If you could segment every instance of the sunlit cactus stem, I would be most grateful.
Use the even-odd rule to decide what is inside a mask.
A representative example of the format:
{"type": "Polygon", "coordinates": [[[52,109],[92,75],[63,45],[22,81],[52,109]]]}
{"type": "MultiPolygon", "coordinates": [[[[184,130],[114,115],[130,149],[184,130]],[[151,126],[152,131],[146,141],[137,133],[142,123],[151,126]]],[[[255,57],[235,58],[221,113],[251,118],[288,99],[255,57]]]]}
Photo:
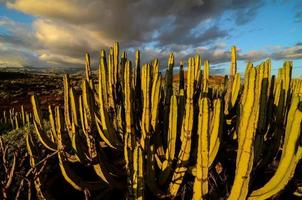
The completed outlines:
{"type": "Polygon", "coordinates": [[[236,46],[232,46],[231,51],[231,65],[230,72],[230,76],[235,76],[235,75],[237,72],[237,53],[236,46]]]}

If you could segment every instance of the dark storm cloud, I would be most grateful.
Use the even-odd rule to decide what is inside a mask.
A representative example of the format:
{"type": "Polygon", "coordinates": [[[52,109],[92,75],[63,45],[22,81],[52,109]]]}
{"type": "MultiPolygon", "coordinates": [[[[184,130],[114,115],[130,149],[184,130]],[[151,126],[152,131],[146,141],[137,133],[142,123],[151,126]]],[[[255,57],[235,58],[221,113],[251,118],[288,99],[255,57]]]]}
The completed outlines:
{"type": "MultiPolygon", "coordinates": [[[[254,18],[264,1],[260,0],[190,0],[186,1],[178,0],[150,0],[105,0],[101,1],[97,0],[42,0],[14,0],[2,1],[10,8],[32,15],[37,16],[31,25],[16,23],[12,21],[2,19],[2,25],[9,29],[9,34],[0,34],[0,44],[9,47],[8,50],[21,49],[24,55],[33,53],[31,61],[35,64],[37,59],[50,65],[65,66],[82,66],[85,51],[91,52],[95,63],[97,63],[98,51],[102,48],[107,49],[115,41],[120,41],[121,48],[128,51],[129,58],[133,58],[135,48],[141,49],[144,62],[149,62],[156,57],[160,59],[164,68],[170,51],[173,51],[177,60],[187,60],[188,56],[199,53],[213,64],[229,62],[230,53],[225,46],[215,46],[218,40],[222,40],[231,37],[231,30],[222,28],[221,24],[224,13],[231,14],[227,19],[238,26],[249,22],[254,18]]],[[[251,51],[244,54],[239,51],[238,59],[257,61],[271,56],[275,59],[296,59],[301,58],[301,44],[291,47],[278,48],[270,52],[264,51],[251,51]]]]}
{"type": "Polygon", "coordinates": [[[175,6],[171,10],[172,18],[171,22],[167,27],[159,36],[159,41],[161,45],[167,45],[175,43],[186,44],[196,46],[219,38],[223,38],[228,35],[227,30],[221,30],[217,24],[209,27],[206,26],[206,23],[203,27],[202,25],[206,20],[212,20],[216,23],[218,23],[223,14],[227,11],[232,11],[236,13],[234,19],[236,23],[241,24],[246,23],[252,19],[257,11],[261,4],[262,6],[262,1],[258,0],[254,1],[242,1],[238,0],[232,1],[227,1],[213,0],[211,1],[202,1],[202,3],[197,4],[197,1],[191,1],[187,3],[184,1],[178,1],[175,6]],[[201,25],[199,32],[201,33],[195,34],[191,32],[197,25],[201,25]],[[251,13],[253,15],[245,15],[251,13]],[[184,9],[181,8],[185,5],[184,9]]]}
{"type": "Polygon", "coordinates": [[[116,0],[105,0],[101,1],[97,0],[86,1],[82,0],[72,0],[50,1],[52,0],[38,1],[19,0],[8,3],[8,6],[26,13],[75,25],[82,25],[83,29],[87,28],[96,32],[102,33],[102,36],[123,42],[128,46],[133,46],[154,40],[158,40],[160,44],[167,45],[180,42],[183,44],[199,44],[205,41],[217,38],[223,38],[228,34],[224,31],[219,29],[218,26],[206,27],[202,30],[203,34],[192,35],[191,30],[206,20],[210,19],[215,21],[219,20],[222,14],[226,11],[233,11],[237,13],[234,20],[242,24],[247,22],[254,17],[251,13],[255,14],[262,2],[261,0],[228,0],[224,1],[218,0],[190,0],[186,1],[178,0],[168,0],[164,1],[160,0],[126,0],[122,1],[116,0]]]}

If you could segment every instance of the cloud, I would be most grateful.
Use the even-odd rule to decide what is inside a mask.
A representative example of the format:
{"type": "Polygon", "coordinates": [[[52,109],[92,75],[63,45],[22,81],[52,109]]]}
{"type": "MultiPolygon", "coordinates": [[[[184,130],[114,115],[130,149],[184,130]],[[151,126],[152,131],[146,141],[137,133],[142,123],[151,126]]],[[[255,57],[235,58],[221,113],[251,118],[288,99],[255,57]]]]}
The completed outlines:
{"type": "MultiPolygon", "coordinates": [[[[2,2],[6,2],[7,7],[30,15],[37,16],[31,26],[26,25],[9,21],[4,25],[0,23],[0,26],[6,26],[9,30],[10,34],[0,35],[0,42],[16,47],[26,49],[33,51],[37,58],[44,62],[48,65],[52,64],[66,66],[77,66],[81,65],[81,59],[85,51],[89,51],[96,55],[99,49],[103,48],[107,48],[115,41],[120,41],[124,49],[133,48],[139,48],[145,51],[146,61],[151,59],[156,56],[162,58],[170,53],[167,51],[174,51],[179,55],[183,57],[193,48],[224,38],[228,37],[228,30],[219,29],[219,20],[225,11],[246,12],[257,9],[262,0],[250,1],[229,0],[225,1],[216,0],[212,1],[200,0],[191,0],[187,1],[175,0],[168,0],[164,1],[158,0],[151,1],[145,0],[124,0],[122,4],[120,0],[92,0],[88,1],[82,0],[10,0],[2,2]],[[155,44],[153,50],[150,46],[150,42],[155,44]]],[[[246,19],[244,23],[248,22],[251,19],[246,19]]]]}
{"type": "Polygon", "coordinates": [[[295,46],[291,47],[284,48],[280,48],[280,47],[273,51],[273,53],[271,55],[272,59],[279,60],[287,59],[288,60],[302,59],[302,45],[301,43],[297,43],[295,46]]]}
{"type": "Polygon", "coordinates": [[[301,12],[302,8],[302,2],[299,2],[299,4],[298,2],[296,6],[295,4],[294,10],[293,10],[295,14],[294,15],[294,22],[299,23],[301,23],[302,21],[302,10],[301,12]]]}
{"type": "Polygon", "coordinates": [[[34,54],[31,53],[33,52],[24,49],[20,49],[9,46],[3,45],[4,44],[0,42],[0,67],[14,67],[33,66],[46,66],[44,62],[43,62],[34,54]]]}
{"type": "Polygon", "coordinates": [[[0,27],[4,28],[6,34],[0,34],[0,66],[14,66],[18,67],[30,65],[33,66],[38,66],[45,67],[49,65],[40,60],[35,52],[38,49],[40,49],[40,45],[34,39],[32,33],[31,26],[15,22],[7,18],[0,18],[0,27]]]}
{"type": "MultiPolygon", "coordinates": [[[[188,56],[197,52],[214,64],[229,62],[230,53],[226,46],[217,45],[220,41],[230,37],[230,29],[222,28],[221,23],[222,17],[227,12],[232,14],[230,19],[237,27],[253,20],[258,10],[263,4],[264,0],[189,0],[185,1],[179,0],[122,0],[92,0],[88,1],[84,0],[0,0],[5,3],[8,8],[17,10],[26,14],[36,16],[32,24],[24,24],[15,22],[6,18],[0,19],[0,27],[4,27],[8,32],[4,34],[0,33],[0,47],[13,55],[20,54],[18,61],[22,64],[45,66],[75,67],[83,65],[84,52],[88,51],[92,54],[91,58],[97,58],[99,50],[103,48],[107,49],[115,41],[119,41],[122,49],[127,50],[129,58],[133,58],[135,48],[141,49],[144,62],[148,62],[158,56],[164,68],[170,51],[175,52],[175,58],[187,60],[188,56]],[[24,59],[28,55],[28,60],[24,59]]],[[[239,59],[245,60],[250,59],[259,60],[271,55],[276,59],[282,58],[290,58],[295,59],[300,58],[299,49],[279,49],[273,54],[263,51],[252,51],[245,54],[239,54],[239,59]]]]}
{"type": "Polygon", "coordinates": [[[245,7],[245,3],[247,2],[243,3],[242,1],[238,1],[234,3],[238,3],[238,7],[241,8],[236,10],[234,15],[235,21],[237,25],[241,25],[245,24],[255,18],[256,15],[258,10],[264,3],[265,2],[259,1],[246,1],[250,3],[249,7],[245,7]]]}

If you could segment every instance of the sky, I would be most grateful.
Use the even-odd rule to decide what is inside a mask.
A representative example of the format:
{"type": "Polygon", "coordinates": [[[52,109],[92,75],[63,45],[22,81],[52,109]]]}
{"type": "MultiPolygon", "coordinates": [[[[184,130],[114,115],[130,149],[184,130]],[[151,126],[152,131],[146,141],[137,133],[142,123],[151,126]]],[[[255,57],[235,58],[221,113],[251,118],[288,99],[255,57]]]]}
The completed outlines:
{"type": "Polygon", "coordinates": [[[23,66],[64,68],[73,67],[84,67],[84,52],[90,52],[93,64],[97,66],[100,48],[107,50],[115,41],[119,41],[121,50],[126,51],[129,58],[133,59],[135,50],[140,48],[143,62],[149,62],[156,57],[160,59],[160,68],[164,69],[167,65],[168,55],[173,51],[176,59],[176,67],[181,59],[186,61],[190,55],[200,54],[203,60],[208,59],[211,65],[211,73],[218,74],[225,74],[229,73],[230,49],[234,44],[238,49],[238,71],[243,73],[248,61],[254,62],[256,66],[266,59],[272,59],[272,72],[276,73],[285,60],[293,60],[293,76],[298,77],[302,76],[302,0],[185,0],[82,0],[0,0],[0,66],[13,67],[23,66]]]}

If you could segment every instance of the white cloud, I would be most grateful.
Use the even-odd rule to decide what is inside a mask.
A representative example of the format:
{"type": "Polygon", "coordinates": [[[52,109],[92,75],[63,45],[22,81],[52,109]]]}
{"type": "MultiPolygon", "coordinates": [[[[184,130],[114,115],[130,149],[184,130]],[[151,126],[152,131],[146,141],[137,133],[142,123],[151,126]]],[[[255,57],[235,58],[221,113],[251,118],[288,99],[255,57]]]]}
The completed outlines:
{"type": "MultiPolygon", "coordinates": [[[[262,5],[262,0],[252,1],[235,1],[229,0],[225,1],[217,0],[210,1],[196,0],[185,1],[179,0],[155,0],[151,1],[147,0],[69,0],[10,0],[6,1],[0,0],[6,3],[7,7],[35,16],[33,24],[24,24],[15,22],[7,18],[0,19],[0,26],[9,30],[9,34],[0,34],[0,49],[6,52],[7,60],[1,56],[0,62],[8,62],[12,61],[17,65],[29,65],[48,66],[52,65],[61,66],[82,66],[84,55],[86,51],[92,52],[96,61],[100,48],[107,48],[112,45],[114,41],[121,41],[121,48],[140,48],[146,62],[156,57],[162,60],[162,66],[166,66],[166,61],[170,52],[174,50],[177,60],[182,59],[186,60],[189,54],[195,54],[196,50],[203,58],[208,59],[213,63],[221,63],[228,62],[230,58],[230,52],[223,40],[229,34],[228,30],[224,30],[216,23],[225,11],[234,11],[234,16],[233,20],[239,24],[245,23],[252,19],[260,5],[262,5]],[[248,16],[240,20],[240,13],[248,13],[248,16]],[[209,43],[214,44],[219,41],[217,45],[205,47],[209,43]],[[151,49],[150,43],[154,44],[151,49]],[[206,27],[202,26],[204,21],[206,27]],[[15,60],[10,58],[16,56],[15,60]]],[[[270,57],[277,59],[302,59],[300,44],[293,47],[276,47],[268,51],[255,50],[244,54],[239,52],[238,59],[256,61],[270,57]]]]}

